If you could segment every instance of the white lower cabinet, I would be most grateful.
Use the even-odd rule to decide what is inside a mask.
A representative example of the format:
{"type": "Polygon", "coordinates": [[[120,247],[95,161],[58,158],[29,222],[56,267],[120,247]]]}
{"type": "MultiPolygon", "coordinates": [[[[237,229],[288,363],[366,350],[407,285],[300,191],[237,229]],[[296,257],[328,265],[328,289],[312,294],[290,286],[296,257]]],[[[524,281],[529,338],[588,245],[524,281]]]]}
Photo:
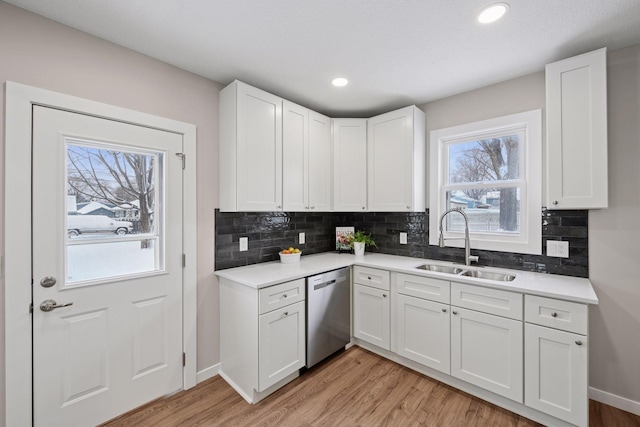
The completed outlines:
{"type": "Polygon", "coordinates": [[[575,331],[587,333],[587,311],[585,305],[539,297],[526,296],[526,322],[534,322],[539,324],[525,323],[525,404],[530,407],[576,425],[586,427],[588,423],[588,336],[575,331]]]}
{"type": "Polygon", "coordinates": [[[353,290],[354,294],[354,305],[353,336],[387,350],[390,349],[390,291],[358,284],[356,283],[353,290]]]}
{"type": "Polygon", "coordinates": [[[449,305],[399,294],[395,298],[396,310],[395,314],[396,352],[400,355],[421,364],[448,374],[450,373],[450,328],[449,305]]]}
{"type": "Polygon", "coordinates": [[[221,277],[220,282],[220,360],[220,374],[248,403],[256,403],[298,376],[306,361],[305,302],[305,278],[256,289],[221,277]]]}
{"type": "Polygon", "coordinates": [[[261,315],[259,319],[259,391],[264,391],[300,368],[305,365],[305,307],[304,302],[299,302],[280,309],[261,315]]]}
{"type": "Polygon", "coordinates": [[[451,375],[485,389],[518,402],[523,403],[523,326],[521,321],[501,317],[458,307],[451,306],[451,375]]]}

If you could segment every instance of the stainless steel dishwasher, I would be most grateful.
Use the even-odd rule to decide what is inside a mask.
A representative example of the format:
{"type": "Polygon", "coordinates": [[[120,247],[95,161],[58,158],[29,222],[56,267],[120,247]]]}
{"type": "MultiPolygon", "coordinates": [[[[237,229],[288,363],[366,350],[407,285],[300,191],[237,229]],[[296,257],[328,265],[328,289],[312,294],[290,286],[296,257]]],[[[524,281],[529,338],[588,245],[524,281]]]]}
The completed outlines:
{"type": "Polygon", "coordinates": [[[307,312],[306,335],[307,339],[306,352],[306,367],[310,368],[332,354],[346,346],[350,340],[350,268],[347,267],[307,278],[307,312]]]}

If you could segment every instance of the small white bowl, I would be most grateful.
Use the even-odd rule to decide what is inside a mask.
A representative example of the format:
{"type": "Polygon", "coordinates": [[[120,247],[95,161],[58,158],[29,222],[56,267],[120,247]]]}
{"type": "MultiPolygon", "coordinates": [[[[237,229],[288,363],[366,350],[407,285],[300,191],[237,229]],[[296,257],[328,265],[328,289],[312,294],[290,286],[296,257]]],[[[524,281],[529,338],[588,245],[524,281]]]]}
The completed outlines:
{"type": "Polygon", "coordinates": [[[281,263],[286,264],[299,263],[302,252],[298,252],[300,253],[289,254],[285,254],[279,253],[281,263]]]}

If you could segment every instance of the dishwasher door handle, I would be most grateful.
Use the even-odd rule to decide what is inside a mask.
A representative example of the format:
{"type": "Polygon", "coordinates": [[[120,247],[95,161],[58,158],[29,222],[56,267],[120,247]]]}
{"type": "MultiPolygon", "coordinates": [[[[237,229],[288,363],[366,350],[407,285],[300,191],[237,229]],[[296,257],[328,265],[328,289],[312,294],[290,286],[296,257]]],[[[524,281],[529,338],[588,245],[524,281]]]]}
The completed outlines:
{"type": "Polygon", "coordinates": [[[313,288],[314,291],[331,285],[336,283],[336,280],[333,280],[325,282],[315,285],[313,288]]]}

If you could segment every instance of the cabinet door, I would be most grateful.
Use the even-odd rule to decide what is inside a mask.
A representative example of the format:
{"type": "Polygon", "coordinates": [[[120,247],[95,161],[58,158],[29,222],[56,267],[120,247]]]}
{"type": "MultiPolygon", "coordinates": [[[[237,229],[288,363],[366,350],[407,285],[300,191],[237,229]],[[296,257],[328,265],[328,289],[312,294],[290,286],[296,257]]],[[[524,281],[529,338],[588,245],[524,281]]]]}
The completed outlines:
{"type": "Polygon", "coordinates": [[[357,284],[354,284],[354,336],[359,339],[363,340],[382,348],[390,350],[390,314],[389,291],[374,288],[357,284]]]}
{"type": "Polygon", "coordinates": [[[443,304],[399,294],[396,295],[396,308],[394,333],[396,334],[396,352],[400,355],[424,365],[448,374],[450,373],[450,325],[449,306],[443,304]]]}
{"type": "Polygon", "coordinates": [[[547,207],[551,209],[570,209],[606,208],[608,204],[607,155],[607,103],[606,80],[606,49],[601,49],[596,51],[554,63],[546,66],[547,145],[547,207]]]}
{"type": "Polygon", "coordinates": [[[303,211],[309,208],[308,191],[308,175],[307,171],[309,160],[309,110],[296,104],[283,100],[283,107],[283,210],[288,211],[303,211]]]}
{"type": "Polygon", "coordinates": [[[367,210],[367,170],[366,141],[367,123],[366,119],[332,119],[333,128],[334,202],[334,211],[361,212],[367,210]]]}
{"type": "Polygon", "coordinates": [[[296,371],[305,365],[305,306],[303,301],[296,303],[259,316],[259,350],[258,354],[259,364],[259,391],[263,391],[296,371]]]}
{"type": "Polygon", "coordinates": [[[451,311],[451,375],[500,395],[521,403],[523,402],[523,322],[452,306],[451,311]]]}
{"type": "Polygon", "coordinates": [[[530,324],[525,324],[525,405],[549,414],[575,425],[587,427],[588,423],[588,395],[587,372],[588,344],[585,336],[530,324]]]}
{"type": "Polygon", "coordinates": [[[424,165],[425,161],[424,142],[424,128],[419,136],[414,134],[414,113],[417,109],[412,106],[371,118],[368,122],[367,143],[368,169],[368,208],[372,211],[410,211],[414,210],[417,195],[414,191],[414,184],[420,187],[422,203],[418,203],[418,210],[424,210],[424,165]],[[415,139],[420,136],[420,140],[415,139]]]}
{"type": "Polygon", "coordinates": [[[316,112],[309,111],[309,139],[308,184],[309,202],[308,206],[311,211],[319,211],[326,212],[331,211],[332,197],[332,157],[331,134],[331,119],[316,112]]]}
{"type": "Polygon", "coordinates": [[[238,84],[237,95],[237,211],[271,211],[282,210],[282,99],[256,88],[243,84],[238,84]]]}

